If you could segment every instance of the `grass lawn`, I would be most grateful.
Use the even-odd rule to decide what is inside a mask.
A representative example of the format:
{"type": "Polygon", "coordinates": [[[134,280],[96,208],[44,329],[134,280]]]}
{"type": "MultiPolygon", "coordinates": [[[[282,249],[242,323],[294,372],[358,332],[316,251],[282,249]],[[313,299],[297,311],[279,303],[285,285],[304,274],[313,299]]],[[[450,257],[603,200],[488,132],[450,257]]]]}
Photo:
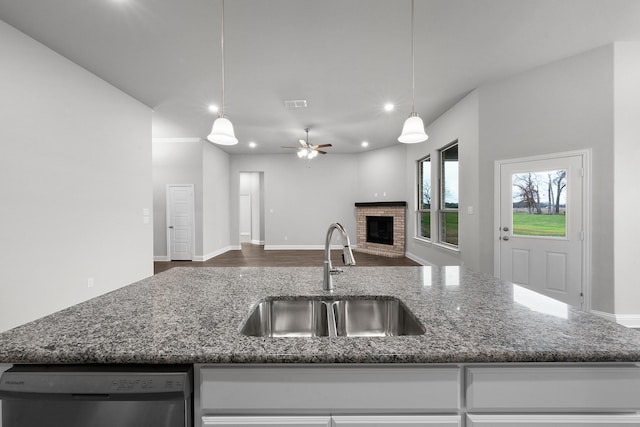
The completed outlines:
{"type": "MultiPolygon", "coordinates": [[[[445,242],[456,245],[458,244],[458,213],[449,212],[445,214],[445,242]]],[[[429,232],[430,230],[431,218],[430,213],[422,213],[422,236],[430,238],[429,232]]]]}
{"type": "Polygon", "coordinates": [[[527,214],[529,213],[513,212],[513,235],[541,236],[564,237],[566,234],[566,219],[565,215],[527,214]]]}

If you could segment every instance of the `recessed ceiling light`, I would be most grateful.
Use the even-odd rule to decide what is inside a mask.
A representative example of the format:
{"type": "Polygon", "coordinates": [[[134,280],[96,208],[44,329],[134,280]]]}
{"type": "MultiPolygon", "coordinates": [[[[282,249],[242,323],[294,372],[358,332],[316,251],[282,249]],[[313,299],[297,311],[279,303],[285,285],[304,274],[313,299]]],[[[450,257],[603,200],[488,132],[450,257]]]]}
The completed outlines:
{"type": "Polygon", "coordinates": [[[361,144],[362,147],[368,147],[369,145],[370,144],[366,141],[363,141],[361,144]]]}
{"type": "Polygon", "coordinates": [[[384,105],[384,109],[386,112],[390,112],[394,110],[395,106],[393,103],[387,103],[384,105]]]}
{"type": "Polygon", "coordinates": [[[248,142],[250,143],[248,144],[250,148],[254,148],[258,145],[255,142],[251,141],[252,142],[248,142]]]}
{"type": "Polygon", "coordinates": [[[208,106],[208,110],[212,113],[218,113],[219,111],[219,107],[216,105],[214,105],[212,104],[208,106]]]}

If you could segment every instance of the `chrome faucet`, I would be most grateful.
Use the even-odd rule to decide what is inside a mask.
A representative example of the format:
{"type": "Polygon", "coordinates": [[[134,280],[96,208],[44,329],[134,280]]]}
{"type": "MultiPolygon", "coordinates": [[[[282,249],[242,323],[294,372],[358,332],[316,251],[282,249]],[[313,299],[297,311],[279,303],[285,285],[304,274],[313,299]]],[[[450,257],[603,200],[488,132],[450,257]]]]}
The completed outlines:
{"type": "Polygon", "coordinates": [[[342,270],[332,267],[330,256],[330,242],[332,237],[333,231],[337,229],[341,233],[343,248],[343,261],[344,265],[351,266],[356,264],[356,262],[351,249],[348,234],[342,225],[338,223],[334,223],[329,226],[326,237],[325,244],[324,273],[323,290],[333,291],[332,275],[341,273],[342,270]]]}

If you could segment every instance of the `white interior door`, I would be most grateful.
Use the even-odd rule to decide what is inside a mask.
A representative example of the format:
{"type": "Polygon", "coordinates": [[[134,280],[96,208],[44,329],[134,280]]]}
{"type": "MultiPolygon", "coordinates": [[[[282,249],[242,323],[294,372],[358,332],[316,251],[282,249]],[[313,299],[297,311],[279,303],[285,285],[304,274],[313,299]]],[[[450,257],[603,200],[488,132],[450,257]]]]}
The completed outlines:
{"type": "Polygon", "coordinates": [[[169,254],[171,260],[193,260],[194,254],[194,242],[195,238],[194,219],[194,187],[191,183],[190,185],[167,185],[167,234],[169,254]]]}
{"type": "Polygon", "coordinates": [[[584,212],[583,203],[584,155],[567,155],[553,158],[499,162],[496,172],[499,176],[499,205],[497,222],[496,261],[495,274],[502,279],[522,285],[577,307],[583,307],[583,270],[584,212]]]}

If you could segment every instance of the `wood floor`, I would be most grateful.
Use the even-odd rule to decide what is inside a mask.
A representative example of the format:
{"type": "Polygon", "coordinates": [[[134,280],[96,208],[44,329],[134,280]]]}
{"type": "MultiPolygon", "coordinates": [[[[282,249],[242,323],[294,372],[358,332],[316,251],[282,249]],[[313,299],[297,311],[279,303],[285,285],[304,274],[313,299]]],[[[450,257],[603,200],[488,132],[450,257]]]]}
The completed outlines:
{"type": "MultiPolygon", "coordinates": [[[[179,261],[154,262],[154,273],[156,274],[174,267],[226,267],[249,266],[279,266],[283,267],[296,266],[323,266],[324,250],[305,250],[301,251],[291,250],[264,250],[262,246],[242,242],[242,250],[233,250],[203,262],[179,261]]],[[[354,256],[356,260],[356,266],[419,266],[419,264],[406,257],[400,258],[390,258],[367,254],[354,251],[354,256]]],[[[332,250],[332,263],[337,266],[342,265],[341,250],[332,250]]]]}

